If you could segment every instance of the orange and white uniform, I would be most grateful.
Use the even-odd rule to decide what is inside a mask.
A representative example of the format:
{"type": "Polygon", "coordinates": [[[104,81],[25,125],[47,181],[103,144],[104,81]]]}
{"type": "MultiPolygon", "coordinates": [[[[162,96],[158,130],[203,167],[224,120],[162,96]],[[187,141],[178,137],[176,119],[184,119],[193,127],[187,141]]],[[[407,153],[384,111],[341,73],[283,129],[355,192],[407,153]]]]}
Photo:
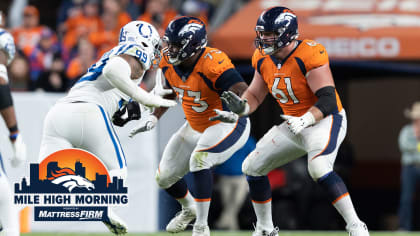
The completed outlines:
{"type": "Polygon", "coordinates": [[[158,184],[165,189],[175,183],[189,171],[196,171],[209,168],[225,161],[246,143],[249,136],[250,128],[250,123],[248,117],[242,117],[235,123],[225,123],[218,121],[210,121],[209,118],[217,115],[214,111],[214,109],[224,110],[220,96],[222,92],[227,90],[233,85],[238,82],[243,82],[242,78],[236,70],[227,55],[218,49],[207,47],[200,52],[200,56],[193,68],[189,71],[182,71],[179,66],[174,66],[162,60],[160,64],[168,85],[173,89],[182,105],[186,120],[185,124],[172,136],[164,151],[157,175],[158,184]]]}
{"type": "MultiPolygon", "coordinates": [[[[243,164],[243,170],[245,174],[253,176],[265,175],[273,169],[283,165],[306,154],[308,155],[308,170],[313,179],[317,179],[330,172],[336,157],[338,149],[345,136],[347,128],[346,115],[336,90],[337,110],[313,125],[306,128],[300,133],[295,135],[289,131],[285,122],[277,126],[272,127],[257,144],[257,148],[247,157],[243,164]]],[[[277,101],[286,115],[298,117],[304,115],[319,99],[308,85],[306,76],[309,71],[329,63],[328,55],[324,46],[311,40],[298,41],[298,46],[281,62],[271,55],[262,55],[259,50],[255,50],[252,60],[252,65],[264,81],[270,93],[277,101]]]]}
{"type": "MultiPolygon", "coordinates": [[[[268,87],[270,92],[277,101],[286,115],[296,116],[300,116],[307,112],[309,108],[315,104],[318,99],[308,86],[305,75],[310,70],[329,63],[328,55],[323,45],[317,43],[311,40],[303,40],[288,57],[281,62],[271,56],[267,55],[263,56],[257,48],[252,56],[252,65],[261,75],[268,87]]],[[[341,111],[342,107],[340,99],[336,91],[336,96],[338,111],[341,111]]]]}

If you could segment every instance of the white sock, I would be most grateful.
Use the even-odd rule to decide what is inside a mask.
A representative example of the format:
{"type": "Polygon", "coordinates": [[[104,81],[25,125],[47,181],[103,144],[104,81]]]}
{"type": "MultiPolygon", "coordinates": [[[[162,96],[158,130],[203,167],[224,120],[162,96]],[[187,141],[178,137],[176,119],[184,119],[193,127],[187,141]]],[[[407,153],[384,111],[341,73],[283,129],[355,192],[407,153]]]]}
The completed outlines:
{"type": "Polygon", "coordinates": [[[12,192],[6,176],[0,168],[0,222],[3,229],[3,233],[8,236],[19,236],[19,224],[18,209],[14,206],[12,192]]]}
{"type": "Polygon", "coordinates": [[[187,208],[194,207],[195,202],[193,197],[192,196],[189,191],[188,191],[185,197],[183,198],[175,199],[181,204],[182,208],[187,208]]]}
{"type": "Polygon", "coordinates": [[[344,219],[347,224],[350,224],[355,222],[359,222],[360,220],[357,215],[356,213],[350,197],[351,196],[347,195],[342,198],[335,203],[333,205],[341,215],[344,219]]]}
{"type": "Polygon", "coordinates": [[[270,231],[274,228],[272,218],[271,199],[269,202],[263,203],[258,203],[252,202],[257,219],[257,221],[256,228],[258,229],[270,231]]]}
{"type": "Polygon", "coordinates": [[[204,201],[202,202],[196,202],[196,207],[197,207],[196,211],[197,215],[195,223],[197,225],[208,225],[208,221],[207,223],[208,218],[208,214],[210,205],[210,201],[204,201]]]}

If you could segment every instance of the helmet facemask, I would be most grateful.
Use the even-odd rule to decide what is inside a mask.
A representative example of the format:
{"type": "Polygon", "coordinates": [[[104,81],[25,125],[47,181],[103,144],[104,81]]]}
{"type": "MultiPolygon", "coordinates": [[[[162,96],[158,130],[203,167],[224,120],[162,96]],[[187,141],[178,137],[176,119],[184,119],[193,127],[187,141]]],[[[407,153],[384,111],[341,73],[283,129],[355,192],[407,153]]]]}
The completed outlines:
{"type": "Polygon", "coordinates": [[[169,38],[165,36],[163,37],[164,47],[162,51],[163,51],[163,55],[166,61],[171,64],[176,66],[180,64],[182,62],[181,57],[180,59],[182,52],[183,54],[185,48],[188,44],[188,42],[183,44],[181,43],[183,42],[170,42],[169,38]]]}
{"type": "Polygon", "coordinates": [[[154,47],[153,50],[153,57],[152,64],[153,68],[157,68],[158,67],[162,57],[161,51],[162,47],[162,41],[160,39],[156,42],[153,42],[154,47]]]}
{"type": "MultiPolygon", "coordinates": [[[[285,32],[286,28],[279,28],[277,32],[271,31],[264,31],[263,27],[259,26],[256,27],[256,32],[255,45],[260,51],[263,55],[272,55],[278,51],[280,49],[285,47],[290,44],[291,41],[282,42],[282,37],[281,37],[285,32]],[[268,35],[266,34],[272,34],[272,36],[265,36],[263,35],[268,35]]],[[[287,36],[286,34],[286,38],[288,38],[287,36]]]]}
{"type": "MultiPolygon", "coordinates": [[[[169,38],[165,36],[163,37],[163,41],[165,45],[164,49],[163,50],[163,55],[166,61],[171,64],[175,66],[179,65],[180,63],[189,58],[190,58],[196,54],[196,52],[205,47],[207,43],[204,44],[189,45],[191,42],[192,35],[187,39],[182,39],[181,42],[170,42],[169,38]],[[186,49],[189,48],[189,50],[186,49]]],[[[207,37],[205,40],[207,41],[207,37]]]]}

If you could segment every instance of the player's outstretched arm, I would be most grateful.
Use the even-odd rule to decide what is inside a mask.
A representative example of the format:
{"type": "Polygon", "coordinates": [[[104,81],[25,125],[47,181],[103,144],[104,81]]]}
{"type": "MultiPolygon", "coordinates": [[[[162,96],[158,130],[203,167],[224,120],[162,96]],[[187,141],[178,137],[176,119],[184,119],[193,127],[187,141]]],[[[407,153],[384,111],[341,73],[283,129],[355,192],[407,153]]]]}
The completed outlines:
{"type": "MultiPolygon", "coordinates": [[[[131,131],[129,137],[131,138],[133,137],[139,133],[148,131],[154,128],[160,118],[168,109],[167,107],[159,107],[154,110],[152,114],[141,120],[139,124],[131,131]]],[[[175,99],[176,96],[174,93],[167,95],[163,96],[168,99],[175,99]]]]}
{"type": "MultiPolygon", "coordinates": [[[[130,56],[126,55],[122,55],[111,58],[106,65],[103,70],[103,74],[106,79],[115,87],[132,98],[136,101],[150,107],[168,107],[175,106],[176,102],[171,100],[163,99],[162,97],[151,94],[142,89],[130,80],[137,77],[131,76],[138,74],[143,73],[143,70],[137,67],[129,67],[134,63],[130,63],[130,60],[134,60],[134,58],[130,56]]],[[[138,63],[139,67],[141,65],[138,63]]]]}
{"type": "Polygon", "coordinates": [[[164,97],[167,95],[173,94],[174,92],[171,88],[167,88],[164,84],[162,78],[164,78],[161,68],[158,68],[155,72],[155,85],[152,91],[153,94],[159,96],[164,97]]]}
{"type": "Polygon", "coordinates": [[[242,116],[246,116],[254,112],[264,99],[268,91],[267,85],[265,83],[260,74],[256,71],[253,79],[249,87],[243,82],[237,83],[232,86],[228,91],[223,92],[221,98],[228,107],[232,112],[223,111],[217,110],[214,111],[218,114],[214,117],[211,117],[210,120],[219,120],[223,122],[232,123],[236,122],[237,119],[242,116]],[[238,96],[242,94],[242,97],[238,96]]]}
{"type": "Polygon", "coordinates": [[[222,95],[222,99],[227,105],[231,111],[241,116],[249,115],[256,110],[258,106],[262,103],[268,91],[267,85],[266,84],[259,73],[255,71],[253,79],[249,87],[243,92],[242,97],[240,97],[235,93],[232,90],[224,92],[222,95]]]}

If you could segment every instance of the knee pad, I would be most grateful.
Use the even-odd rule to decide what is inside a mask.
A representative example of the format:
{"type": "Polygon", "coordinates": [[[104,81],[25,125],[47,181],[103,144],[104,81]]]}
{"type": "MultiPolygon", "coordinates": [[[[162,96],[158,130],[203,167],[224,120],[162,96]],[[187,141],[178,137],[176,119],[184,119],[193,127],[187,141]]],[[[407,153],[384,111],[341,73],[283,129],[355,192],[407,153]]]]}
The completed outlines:
{"type": "Polygon", "coordinates": [[[205,169],[210,169],[212,166],[212,164],[209,160],[208,162],[208,157],[209,153],[207,152],[195,152],[195,151],[191,154],[190,163],[189,161],[190,171],[193,172],[199,171],[205,169]]]}
{"type": "Polygon", "coordinates": [[[174,177],[171,178],[170,174],[166,172],[162,172],[158,170],[157,170],[155,175],[155,179],[159,187],[163,189],[166,189],[173,185],[173,184],[177,182],[178,178],[174,177]]]}
{"type": "Polygon", "coordinates": [[[259,172],[261,172],[258,168],[257,169],[255,164],[254,166],[252,159],[253,161],[252,155],[253,157],[252,152],[243,162],[242,167],[242,171],[245,175],[250,176],[261,176],[265,175],[259,172]]]}
{"type": "Polygon", "coordinates": [[[308,170],[309,174],[314,181],[316,181],[323,176],[332,171],[333,171],[333,168],[332,163],[330,163],[326,160],[324,156],[319,156],[314,159],[308,162],[308,170]]]}

